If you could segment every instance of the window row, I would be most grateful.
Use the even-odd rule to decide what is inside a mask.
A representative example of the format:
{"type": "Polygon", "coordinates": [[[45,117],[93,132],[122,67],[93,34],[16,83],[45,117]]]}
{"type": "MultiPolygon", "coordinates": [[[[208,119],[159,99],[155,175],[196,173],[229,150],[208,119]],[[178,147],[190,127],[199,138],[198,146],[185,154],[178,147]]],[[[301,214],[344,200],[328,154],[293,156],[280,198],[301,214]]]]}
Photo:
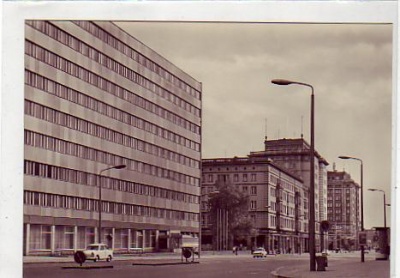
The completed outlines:
{"type": "Polygon", "coordinates": [[[25,144],[63,154],[70,155],[77,157],[110,165],[126,165],[127,169],[149,175],[172,180],[178,182],[195,186],[199,186],[199,179],[194,177],[171,170],[134,160],[107,152],[95,149],[65,141],[55,138],[46,136],[38,133],[36,136],[28,136],[29,134],[25,133],[25,144]]]}
{"type": "MultiPolygon", "coordinates": [[[[152,207],[106,201],[102,201],[101,206],[102,212],[107,213],[121,215],[128,215],[150,217],[167,219],[172,220],[199,221],[199,215],[195,213],[152,207]]],[[[92,211],[98,211],[98,200],[73,196],[60,195],[31,191],[24,191],[24,205],[31,205],[35,206],[59,208],[92,211]]]]}
{"type": "MultiPolygon", "coordinates": [[[[251,186],[250,189],[250,195],[257,195],[257,186],[251,186]]],[[[248,194],[248,186],[242,186],[242,191],[243,193],[248,194]]]]}
{"type": "MultiPolygon", "coordinates": [[[[46,21],[27,21],[28,25],[45,34],[62,43],[67,46],[92,59],[107,66],[108,66],[110,62],[104,64],[104,59],[111,59],[99,52],[99,51],[50,23],[46,21]]],[[[179,97],[178,97],[171,92],[161,87],[156,85],[153,92],[169,101],[194,114],[198,116],[200,115],[200,110],[186,101],[179,97]]],[[[141,63],[137,58],[136,61],[161,76],[159,72],[149,67],[145,63],[141,63]]],[[[174,84],[176,85],[182,89],[182,87],[178,84],[174,84]]],[[[124,71],[131,70],[126,68],[124,71]]],[[[156,66],[160,68],[157,64],[156,66]]],[[[200,93],[198,92],[198,93],[200,97],[200,93]]],[[[137,75],[137,73],[133,73],[137,75]]],[[[195,97],[199,99],[199,97],[195,97]]]]}
{"type": "Polygon", "coordinates": [[[276,185],[278,185],[279,183],[280,186],[288,191],[294,192],[296,187],[294,184],[281,179],[271,174],[270,177],[270,183],[276,185]]]}
{"type": "MultiPolygon", "coordinates": [[[[118,114],[121,116],[117,120],[136,116],[130,114],[125,111],[116,108],[103,102],[67,87],[30,71],[26,70],[25,73],[25,84],[29,85],[51,94],[78,104],[95,111],[113,118],[117,118],[118,114]]],[[[110,91],[117,96],[160,117],[186,129],[190,128],[190,122],[176,115],[161,107],[150,102],[145,99],[134,94],[126,90],[121,91],[117,90],[113,90],[113,88],[109,88],[108,91],[110,91]]]]}
{"type": "MultiPolygon", "coordinates": [[[[46,79],[31,72],[25,71],[26,84],[55,95],[73,102],[122,122],[141,128],[154,134],[156,132],[165,139],[170,139],[167,131],[161,128],[157,129],[157,126],[152,124],[126,112],[115,108],[107,104],[86,96],[75,91],[46,79]]],[[[110,132],[116,135],[111,136],[113,142],[120,144],[162,157],[195,168],[199,168],[200,162],[190,158],[146,142],[129,136],[119,132],[106,129],[110,132]]],[[[196,147],[194,142],[178,135],[171,136],[171,139],[176,140],[182,145],[189,147],[196,147]]],[[[84,126],[85,129],[91,123],[87,122],[84,126]]],[[[83,132],[87,133],[85,130],[83,132]]]]}
{"type": "Polygon", "coordinates": [[[185,156],[179,155],[174,152],[168,151],[155,145],[149,144],[137,139],[90,122],[55,110],[27,100],[25,100],[25,114],[75,130],[112,142],[132,148],[174,161],[178,163],[196,168],[199,168],[200,163],[196,160],[191,159],[185,156]]]}
{"type": "Polygon", "coordinates": [[[180,88],[188,93],[197,99],[201,99],[201,95],[199,91],[189,85],[176,76],[160,66],[145,56],[133,49],[128,45],[121,41],[90,21],[73,21],[74,23],[98,38],[132,59],[154,72],[180,88]]]}
{"type": "MultiPolygon", "coordinates": [[[[103,90],[133,103],[161,116],[177,125],[178,125],[196,134],[200,134],[200,126],[197,125],[179,116],[164,109],[162,111],[160,107],[135,95],[129,91],[113,83],[98,75],[91,72],[86,69],[67,60],[33,43],[29,41],[25,42],[26,49],[25,53],[47,64],[63,71],[95,86],[103,90]]],[[[139,85],[145,85],[144,83],[139,85]]]]}
{"type": "MultiPolygon", "coordinates": [[[[211,183],[215,181],[224,181],[226,182],[230,180],[230,175],[228,174],[217,174],[219,175],[212,174],[208,174],[207,179],[206,178],[204,173],[203,177],[203,181],[206,182],[211,183]],[[215,178],[216,175],[216,180],[215,178]]],[[[234,174],[233,177],[233,181],[236,182],[247,182],[251,181],[252,182],[256,182],[257,180],[257,174],[254,173],[250,174],[244,173],[243,172],[241,180],[239,177],[239,174],[234,174]],[[249,178],[250,175],[250,180],[249,178]]]]}
{"type": "Polygon", "coordinates": [[[136,194],[161,198],[179,201],[189,203],[199,203],[199,196],[188,194],[181,192],[171,190],[143,184],[118,179],[94,174],[72,169],[65,168],[26,160],[24,163],[24,174],[37,177],[46,178],[77,184],[93,186],[97,187],[101,183],[102,188],[111,189],[111,190],[127,192],[136,194]]]}

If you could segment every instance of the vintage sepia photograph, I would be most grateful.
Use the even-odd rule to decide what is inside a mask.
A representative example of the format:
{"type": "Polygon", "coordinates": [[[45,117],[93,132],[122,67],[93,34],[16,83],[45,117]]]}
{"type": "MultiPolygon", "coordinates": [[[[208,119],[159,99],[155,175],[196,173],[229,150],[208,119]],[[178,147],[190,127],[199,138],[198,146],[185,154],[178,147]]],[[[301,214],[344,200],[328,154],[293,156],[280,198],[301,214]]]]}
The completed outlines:
{"type": "Polygon", "coordinates": [[[307,1],[280,3],[273,1],[233,1],[200,4],[191,2],[139,3],[92,3],[5,5],[8,21],[19,34],[3,33],[2,140],[1,233],[14,238],[7,246],[15,250],[10,261],[0,272],[28,278],[45,277],[230,277],[397,277],[399,271],[394,262],[397,255],[396,227],[397,134],[397,32],[395,2],[359,4],[356,0],[346,6],[358,16],[331,16],[329,12],[346,10],[334,0],[313,5],[307,1]],[[55,15],[54,11],[64,8],[65,15],[55,15]]]}

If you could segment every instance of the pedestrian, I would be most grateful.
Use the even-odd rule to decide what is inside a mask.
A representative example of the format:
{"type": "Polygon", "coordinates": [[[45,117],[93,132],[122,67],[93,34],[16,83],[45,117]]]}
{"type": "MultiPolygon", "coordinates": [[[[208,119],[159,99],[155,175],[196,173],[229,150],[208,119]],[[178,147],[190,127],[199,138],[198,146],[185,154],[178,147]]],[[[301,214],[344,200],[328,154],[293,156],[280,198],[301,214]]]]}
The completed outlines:
{"type": "Polygon", "coordinates": [[[238,255],[238,247],[235,247],[235,251],[234,249],[235,252],[235,255],[238,255]]]}

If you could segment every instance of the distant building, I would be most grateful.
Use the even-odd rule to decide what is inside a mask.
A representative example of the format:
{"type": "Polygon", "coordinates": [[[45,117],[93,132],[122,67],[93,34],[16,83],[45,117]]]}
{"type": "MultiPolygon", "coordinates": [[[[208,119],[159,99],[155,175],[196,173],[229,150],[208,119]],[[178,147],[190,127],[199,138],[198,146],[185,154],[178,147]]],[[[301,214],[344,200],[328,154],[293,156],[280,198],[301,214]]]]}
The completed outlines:
{"type": "Polygon", "coordinates": [[[330,227],[328,240],[330,249],[348,249],[350,250],[358,248],[357,243],[357,233],[360,229],[360,217],[359,204],[360,186],[353,180],[352,180],[350,175],[344,171],[336,171],[334,168],[334,171],[328,171],[328,220],[330,223],[330,227]]]}
{"type": "Polygon", "coordinates": [[[90,243],[102,241],[117,251],[129,252],[132,248],[142,248],[148,251],[178,248],[181,235],[199,236],[199,215],[201,147],[201,83],[197,81],[154,51],[112,23],[104,21],[40,21],[30,20],[25,22],[25,75],[24,226],[24,254],[44,254],[81,249],[90,243]],[[99,186],[102,186],[102,237],[99,239],[99,186]],[[126,165],[125,169],[103,170],[117,165],[126,165]]]}
{"type": "MultiPolygon", "coordinates": [[[[218,180],[222,180],[248,194],[250,199],[249,212],[257,235],[250,237],[244,242],[233,242],[238,246],[242,245],[250,248],[254,246],[262,246],[268,251],[291,252],[305,252],[308,243],[307,222],[303,217],[306,209],[307,199],[304,192],[302,179],[288,170],[275,164],[265,156],[256,156],[250,155],[246,157],[241,157],[213,159],[202,159],[202,197],[201,201],[202,221],[202,244],[204,249],[212,248],[212,244],[221,240],[221,238],[213,238],[208,204],[209,193],[216,190],[215,184],[218,180]]],[[[218,249],[227,249],[233,246],[219,245],[218,249]]],[[[227,222],[220,222],[220,225],[227,222]]]]}

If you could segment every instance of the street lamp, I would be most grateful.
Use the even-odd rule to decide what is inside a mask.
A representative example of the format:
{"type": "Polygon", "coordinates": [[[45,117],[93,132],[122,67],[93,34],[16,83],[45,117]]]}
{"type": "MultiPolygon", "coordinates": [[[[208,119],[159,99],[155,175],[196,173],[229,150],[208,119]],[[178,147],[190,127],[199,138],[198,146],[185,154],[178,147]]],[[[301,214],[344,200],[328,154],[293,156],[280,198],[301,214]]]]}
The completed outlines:
{"type": "Polygon", "coordinates": [[[311,96],[310,129],[311,144],[310,145],[310,177],[309,200],[309,215],[310,213],[309,222],[309,237],[310,267],[310,271],[315,271],[316,269],[315,239],[315,189],[314,158],[315,154],[314,147],[314,89],[312,85],[305,83],[293,81],[282,79],[275,79],[270,82],[277,85],[290,85],[292,84],[306,86],[311,88],[311,96]]]}
{"type": "MultiPolygon", "coordinates": [[[[356,160],[360,162],[360,183],[361,191],[361,231],[364,231],[364,222],[363,203],[363,161],[359,158],[347,156],[339,156],[340,159],[349,159],[356,160]]],[[[364,245],[361,245],[361,262],[365,262],[365,258],[364,245]]]]}
{"type": "Polygon", "coordinates": [[[386,229],[387,225],[386,218],[387,220],[386,215],[386,206],[388,206],[388,204],[386,204],[385,190],[384,192],[384,190],[376,189],[367,189],[370,191],[376,191],[381,192],[383,193],[383,197],[384,211],[384,228],[386,229]]]}
{"type": "Polygon", "coordinates": [[[270,231],[269,226],[269,210],[271,207],[272,206],[268,205],[264,207],[266,210],[266,221],[267,235],[266,239],[267,245],[267,251],[269,254],[270,248],[270,239],[269,235],[270,231]]]}
{"type": "Polygon", "coordinates": [[[99,173],[99,198],[98,203],[99,208],[98,227],[98,232],[99,238],[98,236],[99,243],[101,243],[101,239],[102,219],[102,205],[101,207],[102,199],[102,190],[101,177],[102,173],[108,170],[113,169],[122,169],[126,167],[126,165],[117,165],[115,166],[108,167],[104,169],[102,169],[99,173]]]}

